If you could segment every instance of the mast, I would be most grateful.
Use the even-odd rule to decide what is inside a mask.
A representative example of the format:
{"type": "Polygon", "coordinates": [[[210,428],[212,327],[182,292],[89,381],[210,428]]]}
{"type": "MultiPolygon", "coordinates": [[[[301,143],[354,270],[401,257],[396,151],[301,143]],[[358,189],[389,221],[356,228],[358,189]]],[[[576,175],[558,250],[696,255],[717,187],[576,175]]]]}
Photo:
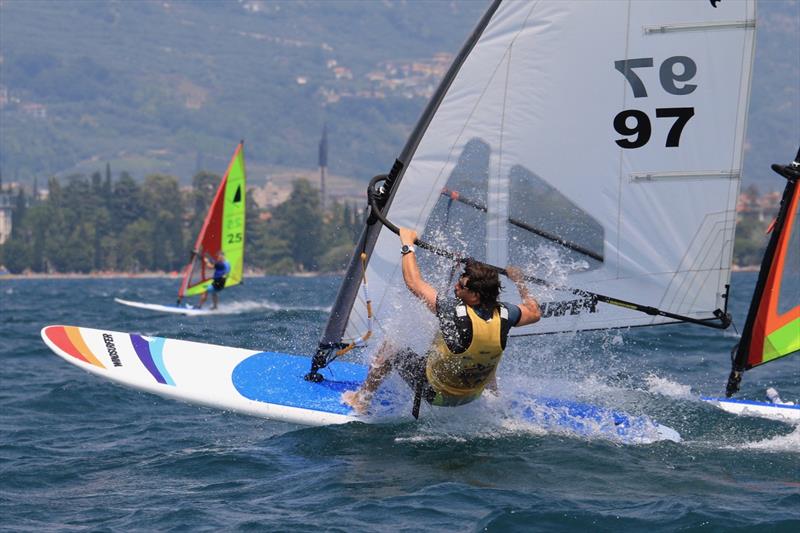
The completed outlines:
{"type": "MultiPolygon", "coordinates": [[[[787,219],[797,215],[798,196],[796,192],[800,178],[800,147],[794,161],[787,165],[772,164],[771,168],[787,180],[777,217],[772,228],[771,236],[763,257],[744,329],[740,341],[732,350],[732,368],[726,388],[726,397],[730,397],[739,390],[743,372],[766,361],[761,360],[764,332],[759,330],[764,329],[764,324],[758,324],[766,319],[762,316],[769,312],[764,298],[777,290],[773,285],[775,281],[775,264],[777,256],[788,243],[783,244],[787,231],[792,230],[787,224],[787,219]]],[[[800,323],[796,335],[800,338],[800,323]]]]}

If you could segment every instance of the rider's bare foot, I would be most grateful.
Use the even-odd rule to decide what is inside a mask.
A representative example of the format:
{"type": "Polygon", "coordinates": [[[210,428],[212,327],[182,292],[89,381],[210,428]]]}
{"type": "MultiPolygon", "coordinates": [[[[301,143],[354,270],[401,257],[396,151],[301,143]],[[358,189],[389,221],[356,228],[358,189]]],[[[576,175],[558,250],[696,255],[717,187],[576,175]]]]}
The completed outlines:
{"type": "Polygon", "coordinates": [[[349,406],[358,414],[365,414],[369,408],[370,398],[366,394],[359,390],[353,390],[351,391],[345,391],[341,397],[341,402],[349,406]]]}

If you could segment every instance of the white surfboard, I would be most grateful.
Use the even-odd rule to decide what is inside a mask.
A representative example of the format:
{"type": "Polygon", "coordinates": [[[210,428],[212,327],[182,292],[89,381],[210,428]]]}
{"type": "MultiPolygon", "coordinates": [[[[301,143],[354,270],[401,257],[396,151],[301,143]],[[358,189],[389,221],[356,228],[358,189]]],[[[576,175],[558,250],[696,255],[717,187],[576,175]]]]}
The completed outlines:
{"type": "MultiPolygon", "coordinates": [[[[319,383],[304,380],[310,366],[310,357],[274,352],[267,352],[80,327],[55,325],[42,328],[41,337],[53,351],[67,361],[91,373],[125,386],[170,398],[241,413],[305,425],[322,425],[346,423],[351,421],[376,422],[394,419],[411,419],[409,401],[411,396],[382,391],[373,402],[373,410],[368,416],[358,416],[339,400],[343,391],[357,389],[366,380],[367,365],[340,361],[333,361],[326,370],[326,379],[319,383]]],[[[569,400],[538,397],[518,393],[508,400],[509,409],[521,419],[546,428],[553,428],[583,435],[602,434],[626,443],[647,443],[665,439],[679,441],[679,433],[644,416],[633,416],[622,412],[569,400]]]]}
{"type": "Polygon", "coordinates": [[[700,397],[701,400],[717,407],[727,412],[738,415],[762,417],[792,423],[796,423],[800,422],[800,405],[784,404],[750,400],[726,398],[708,397],[700,397]]]}
{"type": "Polygon", "coordinates": [[[181,305],[165,305],[148,303],[131,301],[118,298],[114,298],[115,302],[124,305],[136,308],[159,312],[192,316],[213,314],[215,312],[209,308],[197,308],[181,305]]]}

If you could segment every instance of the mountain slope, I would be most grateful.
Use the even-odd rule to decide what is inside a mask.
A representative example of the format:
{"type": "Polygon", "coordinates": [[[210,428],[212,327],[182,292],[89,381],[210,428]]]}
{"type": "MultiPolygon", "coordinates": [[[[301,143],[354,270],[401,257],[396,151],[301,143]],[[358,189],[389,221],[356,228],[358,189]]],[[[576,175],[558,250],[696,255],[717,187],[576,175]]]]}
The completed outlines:
{"type": "MultiPolygon", "coordinates": [[[[328,122],[331,172],[365,179],[390,168],[442,71],[433,58],[438,52],[456,53],[483,12],[488,2],[402,1],[280,1],[240,0],[236,2],[70,1],[0,2],[0,89],[8,99],[0,110],[0,171],[5,179],[31,182],[33,177],[96,170],[109,160],[115,170],[127,170],[139,177],[152,172],[173,173],[185,180],[198,168],[223,169],[232,146],[242,137],[248,141],[248,159],[255,165],[315,167],[321,125],[328,122]],[[396,71],[415,66],[422,71],[402,76],[396,71]],[[397,80],[414,78],[415,85],[391,84],[397,80]]],[[[769,190],[780,187],[769,175],[768,163],[790,159],[800,138],[800,5],[796,0],[759,3],[759,28],[744,178],[769,190]]]]}

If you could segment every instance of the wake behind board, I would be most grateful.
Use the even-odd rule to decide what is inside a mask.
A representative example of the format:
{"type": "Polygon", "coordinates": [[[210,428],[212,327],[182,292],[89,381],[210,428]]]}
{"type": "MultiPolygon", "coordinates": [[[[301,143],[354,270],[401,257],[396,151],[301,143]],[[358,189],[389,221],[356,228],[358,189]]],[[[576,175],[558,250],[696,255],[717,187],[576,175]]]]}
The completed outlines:
{"type": "Polygon", "coordinates": [[[700,397],[701,400],[732,414],[741,415],[762,417],[792,423],[796,423],[800,422],[800,405],[782,404],[759,401],[739,399],[710,397],[700,397]]]}
{"type": "MultiPolygon", "coordinates": [[[[43,328],[41,334],[44,341],[54,352],[69,362],[89,372],[128,387],[191,403],[277,420],[306,425],[340,424],[352,421],[375,422],[390,419],[411,418],[408,399],[386,394],[377,398],[374,414],[359,417],[339,401],[343,391],[357,389],[366,378],[367,365],[334,360],[328,367],[326,379],[319,383],[304,380],[310,365],[309,357],[275,352],[267,352],[80,327],[55,325],[43,328]]],[[[509,405],[521,419],[546,428],[555,428],[583,435],[600,433],[627,443],[645,443],[663,439],[680,440],[678,433],[643,416],[638,417],[604,408],[572,401],[539,397],[517,393],[509,405]]]]}
{"type": "Polygon", "coordinates": [[[215,313],[210,309],[197,308],[175,305],[164,305],[139,302],[125,300],[118,298],[114,298],[115,302],[124,305],[136,308],[159,312],[174,314],[179,314],[189,316],[207,315],[215,313]]]}

